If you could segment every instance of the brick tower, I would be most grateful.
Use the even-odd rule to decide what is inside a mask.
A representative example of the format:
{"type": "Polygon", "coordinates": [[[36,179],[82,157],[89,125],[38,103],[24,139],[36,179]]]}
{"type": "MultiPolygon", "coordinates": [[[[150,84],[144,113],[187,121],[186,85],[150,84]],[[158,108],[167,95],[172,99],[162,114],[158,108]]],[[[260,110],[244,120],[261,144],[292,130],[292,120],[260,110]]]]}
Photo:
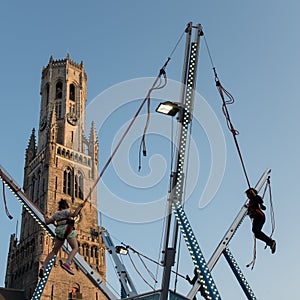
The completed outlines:
{"type": "MultiPolygon", "coordinates": [[[[42,69],[41,88],[40,93],[41,97],[40,120],[38,132],[38,142],[36,146],[36,132],[33,130],[26,150],[23,189],[30,199],[43,211],[51,216],[57,210],[59,200],[64,197],[69,203],[71,210],[75,209],[84,199],[97,179],[98,171],[98,142],[93,124],[87,137],[85,131],[85,119],[86,85],[87,79],[83,63],[79,64],[71,61],[68,54],[64,60],[54,60],[50,57],[49,64],[42,69]]],[[[18,241],[15,235],[11,235],[5,283],[7,288],[25,289],[26,298],[30,299],[38,281],[38,272],[40,264],[51,250],[53,243],[51,238],[45,233],[23,208],[20,237],[18,241]]],[[[76,230],[78,234],[79,253],[104,280],[106,275],[105,258],[105,247],[99,233],[96,188],[92,193],[90,201],[86,204],[76,222],[76,230]]],[[[73,265],[75,276],[70,275],[60,267],[59,260],[65,261],[67,255],[61,250],[58,254],[55,265],[52,270],[43,293],[42,300],[65,300],[72,299],[99,300],[104,298],[100,291],[94,287],[81,271],[73,265]]]]}

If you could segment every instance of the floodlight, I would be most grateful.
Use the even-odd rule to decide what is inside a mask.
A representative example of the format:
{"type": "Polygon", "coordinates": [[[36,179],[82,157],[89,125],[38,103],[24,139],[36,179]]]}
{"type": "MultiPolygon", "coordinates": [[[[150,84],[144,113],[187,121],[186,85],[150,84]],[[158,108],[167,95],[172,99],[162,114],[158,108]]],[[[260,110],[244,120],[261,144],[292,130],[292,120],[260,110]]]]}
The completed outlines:
{"type": "Polygon", "coordinates": [[[127,255],[128,253],[128,249],[126,247],[122,246],[117,246],[115,247],[116,253],[123,255],[127,255]]]}
{"type": "Polygon", "coordinates": [[[158,112],[166,115],[175,116],[179,110],[181,108],[178,105],[178,104],[168,101],[165,102],[161,103],[160,103],[158,107],[156,108],[156,112],[158,112]]]}

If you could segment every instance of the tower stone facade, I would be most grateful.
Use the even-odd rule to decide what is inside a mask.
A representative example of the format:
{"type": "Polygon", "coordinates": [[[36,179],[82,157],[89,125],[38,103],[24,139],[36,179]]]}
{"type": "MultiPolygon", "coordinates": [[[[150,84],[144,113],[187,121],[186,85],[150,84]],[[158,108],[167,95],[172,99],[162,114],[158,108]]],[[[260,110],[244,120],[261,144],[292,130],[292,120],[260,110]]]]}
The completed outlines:
{"type": "MultiPolygon", "coordinates": [[[[40,119],[38,131],[32,130],[25,156],[24,179],[23,188],[28,197],[44,212],[50,216],[58,209],[58,203],[62,197],[69,202],[72,211],[83,201],[94,185],[98,174],[98,141],[93,123],[87,137],[85,127],[85,106],[87,97],[86,90],[87,77],[85,72],[83,62],[77,64],[67,55],[65,59],[55,60],[51,57],[47,66],[43,68],[42,73],[40,94],[41,98],[40,119]],[[36,135],[39,139],[36,144],[36,135]]],[[[30,299],[39,280],[38,273],[41,263],[52,249],[53,241],[35,222],[23,208],[20,237],[18,241],[15,235],[11,235],[5,283],[7,288],[25,289],[26,299],[30,299]]],[[[105,246],[99,233],[96,189],[94,189],[88,202],[77,219],[75,227],[78,234],[79,253],[104,280],[106,272],[105,257],[105,246]]],[[[65,300],[72,299],[99,300],[104,298],[100,291],[94,287],[82,272],[73,265],[75,276],[70,275],[60,267],[59,261],[67,259],[67,254],[61,250],[57,256],[56,262],[52,270],[43,293],[42,300],[65,300]]]]}

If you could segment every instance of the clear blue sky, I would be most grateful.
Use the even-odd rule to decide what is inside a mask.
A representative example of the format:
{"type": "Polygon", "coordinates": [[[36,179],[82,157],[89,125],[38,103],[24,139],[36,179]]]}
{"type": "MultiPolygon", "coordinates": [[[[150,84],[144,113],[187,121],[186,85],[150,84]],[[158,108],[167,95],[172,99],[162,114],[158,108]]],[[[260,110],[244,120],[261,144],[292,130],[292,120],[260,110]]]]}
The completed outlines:
{"type": "MultiPolygon", "coordinates": [[[[233,122],[240,133],[238,137],[250,179],[253,186],[266,168],[272,168],[271,180],[276,221],[275,238],[279,244],[275,256],[258,241],[256,267],[251,271],[244,266],[252,259],[253,242],[250,222],[247,218],[230,244],[230,248],[257,297],[264,300],[295,299],[299,281],[299,219],[298,214],[300,207],[297,193],[299,162],[299,100],[300,38],[298,33],[300,4],[297,0],[281,1],[177,1],[107,1],[103,4],[99,1],[47,1],[2,1],[0,5],[1,67],[1,108],[0,112],[1,134],[0,163],[22,185],[25,150],[32,128],[38,128],[40,104],[39,90],[42,67],[47,65],[51,55],[56,59],[64,59],[69,52],[72,60],[79,63],[83,59],[88,77],[88,106],[100,94],[115,85],[128,80],[150,77],[155,77],[175,45],[188,22],[201,23],[203,27],[219,77],[224,86],[234,95],[236,102],[230,109],[233,122]]],[[[204,255],[208,259],[245,201],[244,192],[247,187],[233,142],[221,111],[221,102],[214,85],[214,79],[206,49],[202,42],[198,74],[197,90],[206,100],[218,119],[224,132],[227,152],[225,173],[220,186],[210,204],[201,209],[198,203],[208,175],[211,158],[207,137],[200,126],[194,125],[192,134],[196,140],[201,173],[196,178],[197,185],[186,205],[186,210],[204,255]]],[[[155,132],[156,126],[148,137],[148,158],[143,159],[143,172],[133,175],[139,188],[133,186],[119,178],[126,169],[118,157],[114,166],[105,174],[99,190],[99,201],[106,202],[104,185],[116,196],[130,202],[151,202],[166,194],[168,187],[170,153],[167,139],[159,140],[155,132]],[[164,164],[166,168],[159,184],[153,183],[151,177],[164,164]],[[149,158],[153,158],[152,171],[148,165],[149,158]],[[155,160],[164,156],[164,163],[155,160]]],[[[102,223],[115,239],[128,244],[153,259],[158,259],[163,220],[139,224],[132,224],[103,215],[102,223]]],[[[109,117],[99,130],[100,164],[104,164],[110,153],[112,140],[117,137],[118,131],[136,111],[139,102],[133,102],[120,108],[109,117]]],[[[8,206],[15,219],[9,222],[0,203],[1,241],[3,245],[0,251],[0,286],[4,285],[5,268],[10,234],[16,232],[16,221],[20,221],[21,207],[13,197],[9,196],[8,206]]],[[[241,299],[245,298],[226,262],[222,257],[212,274],[223,299],[241,299]]],[[[183,58],[183,42],[180,42],[166,70],[169,80],[180,81],[183,58]]],[[[127,142],[131,148],[129,158],[132,172],[136,172],[139,140],[132,134],[127,142]]],[[[183,275],[192,274],[194,268],[183,244],[179,270],[183,275]]],[[[112,268],[108,266],[108,281],[118,289],[112,268]]],[[[130,267],[140,292],[148,290],[130,267]]],[[[180,285],[185,292],[190,287],[182,281],[180,285]]],[[[264,228],[270,233],[270,217],[264,228]]],[[[105,98],[105,108],[114,100],[105,98]]],[[[134,133],[139,136],[141,128],[135,127],[134,133]]],[[[170,120],[166,120],[165,127],[170,128],[170,120]]],[[[122,94],[122,84],[116,88],[122,94]]],[[[107,264],[112,265],[108,257],[107,264]]]]}

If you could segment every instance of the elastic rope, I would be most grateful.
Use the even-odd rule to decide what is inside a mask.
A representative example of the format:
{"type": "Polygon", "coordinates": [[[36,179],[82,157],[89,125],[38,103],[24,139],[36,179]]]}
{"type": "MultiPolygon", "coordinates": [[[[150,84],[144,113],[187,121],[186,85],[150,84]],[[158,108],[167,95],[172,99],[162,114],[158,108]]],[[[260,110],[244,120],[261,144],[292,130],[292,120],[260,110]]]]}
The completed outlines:
{"type": "Polygon", "coordinates": [[[215,78],[215,82],[218,89],[223,102],[222,109],[224,115],[226,119],[227,125],[232,134],[234,139],[235,145],[237,149],[240,160],[244,174],[249,188],[251,187],[249,179],[247,173],[246,169],[241,152],[238,142],[236,137],[239,133],[234,127],[230,119],[230,117],[229,112],[227,108],[227,104],[233,104],[234,102],[234,97],[224,88],[223,87],[220,82],[214,64],[212,57],[205,35],[204,34],[204,39],[206,47],[210,60],[214,74],[215,78]],[[228,98],[226,102],[223,92],[225,93],[228,98]]]}
{"type": "Polygon", "coordinates": [[[266,194],[267,188],[268,190],[269,186],[270,175],[267,179],[265,187],[261,197],[263,200],[266,194]]]}
{"type": "Polygon", "coordinates": [[[252,261],[248,264],[246,266],[247,268],[251,266],[251,270],[253,270],[256,260],[256,240],[255,235],[253,235],[254,239],[253,253],[253,257],[252,261]]]}
{"type": "Polygon", "coordinates": [[[139,252],[135,249],[128,245],[126,245],[127,248],[131,250],[135,253],[142,256],[143,257],[149,260],[154,263],[159,265],[162,266],[161,264],[154,260],[149,257],[146,256],[139,252]]]}
{"type": "Polygon", "coordinates": [[[219,80],[217,78],[216,84],[223,103],[222,109],[227,122],[228,127],[233,136],[235,144],[240,160],[245,177],[249,188],[251,187],[249,179],[247,173],[245,165],[240,148],[236,137],[239,133],[234,127],[231,121],[228,109],[227,108],[227,104],[231,104],[234,103],[234,99],[232,95],[227,91],[223,88],[219,80]],[[230,100],[226,102],[224,97],[223,90],[230,100]]]}
{"type": "Polygon", "coordinates": [[[170,54],[169,57],[170,60],[173,55],[179,44],[183,37],[186,32],[186,28],[182,33],[173,49],[170,54]]]}
{"type": "Polygon", "coordinates": [[[119,148],[129,131],[142,109],[142,108],[150,96],[151,93],[159,79],[162,73],[162,69],[163,71],[164,73],[164,67],[166,66],[167,62],[166,62],[163,68],[161,69],[159,74],[155,80],[152,86],[149,90],[146,96],[142,102],[140,106],[122,136],[112,153],[101,171],[97,179],[91,188],[83,203],[86,203],[97,185],[99,181],[108,167],[119,148]]]}
{"type": "Polygon", "coordinates": [[[210,49],[209,49],[205,34],[203,32],[203,36],[206,47],[209,57],[211,64],[213,68],[214,71],[214,68],[215,70],[214,65],[210,51],[210,49]]]}
{"type": "Polygon", "coordinates": [[[6,197],[5,190],[5,185],[3,181],[2,180],[2,185],[3,197],[5,210],[6,214],[9,219],[13,219],[13,217],[11,216],[7,207],[6,197]]]}
{"type": "MultiPolygon", "coordinates": [[[[151,116],[150,107],[151,101],[150,94],[149,97],[147,99],[147,118],[142,137],[139,150],[139,165],[138,169],[140,172],[141,168],[141,153],[142,151],[144,157],[145,156],[147,155],[146,144],[146,140],[145,142],[147,130],[150,122],[150,114],[151,116]]],[[[163,67],[160,71],[160,80],[162,74],[164,77],[164,82],[161,86],[161,79],[158,86],[152,88],[151,92],[154,90],[161,89],[166,86],[167,82],[166,72],[165,71],[163,67]]]]}
{"type": "Polygon", "coordinates": [[[273,205],[272,195],[270,181],[270,177],[269,179],[268,177],[267,182],[269,189],[270,205],[270,214],[272,229],[270,237],[271,239],[275,230],[275,217],[273,205]]]}
{"type": "Polygon", "coordinates": [[[143,260],[140,254],[138,252],[137,254],[141,262],[146,270],[150,276],[154,281],[156,284],[158,281],[156,279],[154,274],[152,273],[143,260]]]}
{"type": "MultiPolygon", "coordinates": [[[[141,152],[143,152],[143,155],[146,156],[146,148],[145,139],[146,131],[148,127],[150,118],[150,98],[149,96],[148,103],[148,109],[146,125],[145,126],[143,135],[139,150],[139,162],[138,169],[140,172],[141,168],[141,152]]],[[[165,79],[165,83],[163,86],[155,88],[155,89],[159,89],[164,87],[166,85],[167,81],[166,75],[165,73],[165,69],[167,65],[171,59],[174,53],[182,39],[188,27],[182,32],[182,33],[174,47],[171,52],[164,65],[163,66],[160,71],[160,75],[162,75],[163,74],[165,79]]]]}
{"type": "Polygon", "coordinates": [[[130,253],[128,251],[128,255],[132,264],[134,268],[137,273],[146,284],[153,290],[155,290],[154,287],[152,287],[142,275],[138,270],[131,257],[130,253]]]}
{"type": "MultiPolygon", "coordinates": [[[[159,266],[163,267],[163,265],[149,257],[139,252],[130,246],[128,245],[126,245],[127,248],[131,250],[137,254],[138,254],[152,262],[158,265],[159,266]]],[[[180,277],[185,279],[186,277],[181,274],[176,272],[177,271],[171,270],[171,272],[179,276],[180,277]]]]}

